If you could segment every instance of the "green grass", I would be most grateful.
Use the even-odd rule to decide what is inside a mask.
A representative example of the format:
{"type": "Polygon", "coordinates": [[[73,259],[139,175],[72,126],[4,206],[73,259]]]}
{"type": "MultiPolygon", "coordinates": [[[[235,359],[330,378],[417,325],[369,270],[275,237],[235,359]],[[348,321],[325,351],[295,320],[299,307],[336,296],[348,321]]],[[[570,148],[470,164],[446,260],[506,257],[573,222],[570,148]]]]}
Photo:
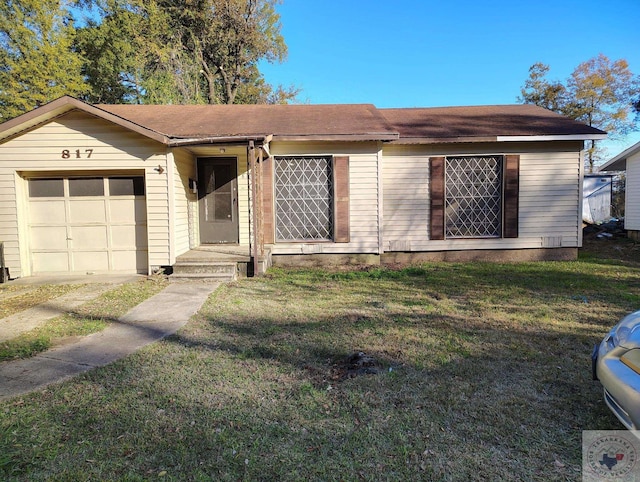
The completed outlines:
{"type": "Polygon", "coordinates": [[[30,357],[42,352],[56,345],[67,341],[71,338],[88,335],[102,330],[133,307],[161,290],[167,283],[156,280],[145,280],[139,282],[123,284],[105,293],[96,299],[85,304],[76,310],[50,320],[38,327],[9,340],[0,343],[0,361],[30,357]]]}
{"type": "Polygon", "coordinates": [[[600,385],[590,379],[590,349],[624,313],[640,308],[640,267],[583,257],[579,262],[508,264],[427,264],[402,270],[271,270],[268,277],[244,280],[222,286],[182,331],[127,358],[38,393],[9,400],[0,411],[0,478],[7,480],[320,480],[581,480],[581,430],[622,428],[603,403],[600,385]],[[380,374],[342,379],[335,368],[358,349],[375,357],[383,368],[380,374]]]}

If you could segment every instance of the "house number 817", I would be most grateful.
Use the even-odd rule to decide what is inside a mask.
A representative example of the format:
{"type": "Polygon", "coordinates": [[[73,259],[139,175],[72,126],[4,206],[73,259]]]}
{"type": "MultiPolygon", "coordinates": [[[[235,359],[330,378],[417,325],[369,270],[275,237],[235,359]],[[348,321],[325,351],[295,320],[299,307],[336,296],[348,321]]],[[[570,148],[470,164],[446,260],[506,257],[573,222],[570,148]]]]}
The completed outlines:
{"type": "Polygon", "coordinates": [[[72,157],[72,156],[76,158],[84,158],[82,157],[91,158],[93,151],[93,149],[86,149],[82,153],[80,149],[76,149],[75,151],[71,151],[71,150],[66,149],[62,151],[61,155],[62,159],[68,159],[72,157]]]}

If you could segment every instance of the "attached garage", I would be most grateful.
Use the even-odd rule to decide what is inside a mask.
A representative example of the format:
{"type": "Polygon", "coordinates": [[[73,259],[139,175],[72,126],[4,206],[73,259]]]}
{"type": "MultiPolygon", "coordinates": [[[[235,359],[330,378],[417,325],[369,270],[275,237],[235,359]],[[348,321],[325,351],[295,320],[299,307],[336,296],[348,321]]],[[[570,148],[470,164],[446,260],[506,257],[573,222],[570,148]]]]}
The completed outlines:
{"type": "Polygon", "coordinates": [[[113,272],[144,273],[148,271],[147,224],[144,174],[123,175],[66,176],[62,174],[40,174],[28,178],[28,235],[31,258],[31,270],[33,274],[73,273],[78,274],[113,272]]]}

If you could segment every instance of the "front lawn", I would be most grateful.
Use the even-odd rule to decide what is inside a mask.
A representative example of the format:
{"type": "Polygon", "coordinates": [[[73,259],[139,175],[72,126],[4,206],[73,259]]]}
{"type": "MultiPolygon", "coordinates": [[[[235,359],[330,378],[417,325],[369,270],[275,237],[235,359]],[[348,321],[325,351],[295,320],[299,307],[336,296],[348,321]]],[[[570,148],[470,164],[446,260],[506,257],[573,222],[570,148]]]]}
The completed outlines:
{"type": "Polygon", "coordinates": [[[429,264],[402,270],[373,269],[329,272],[316,270],[272,270],[266,278],[248,279],[222,286],[191,322],[176,335],[150,346],[125,359],[39,393],[7,401],[0,411],[0,477],[4,480],[484,480],[581,480],[581,430],[623,428],[603,404],[600,384],[591,380],[590,349],[624,313],[640,308],[640,267],[587,255],[579,262],[511,264],[429,264]],[[359,350],[375,358],[377,375],[347,371],[345,360],[359,350]]]}

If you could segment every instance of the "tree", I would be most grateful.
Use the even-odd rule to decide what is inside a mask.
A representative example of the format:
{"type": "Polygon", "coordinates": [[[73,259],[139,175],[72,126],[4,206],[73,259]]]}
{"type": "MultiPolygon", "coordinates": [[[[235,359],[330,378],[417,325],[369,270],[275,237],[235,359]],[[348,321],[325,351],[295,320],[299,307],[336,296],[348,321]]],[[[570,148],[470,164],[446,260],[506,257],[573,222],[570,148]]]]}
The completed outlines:
{"type": "Polygon", "coordinates": [[[563,84],[557,81],[550,82],[545,78],[550,69],[547,65],[539,62],[532,65],[529,69],[529,78],[525,81],[525,85],[521,90],[521,96],[516,99],[521,103],[534,104],[556,112],[562,112],[567,102],[567,90],[563,84]]]}
{"type": "Polygon", "coordinates": [[[109,79],[108,91],[113,92],[126,102],[134,98],[145,103],[254,103],[287,102],[297,96],[298,90],[294,88],[273,87],[265,81],[258,68],[259,60],[281,61],[285,58],[287,49],[280,31],[279,16],[274,8],[280,0],[94,0],[82,0],[84,4],[97,5],[102,11],[103,21],[88,26],[77,45],[79,50],[89,61],[85,70],[95,92],[105,92],[105,79],[109,79]],[[109,41],[123,39],[121,43],[109,41]]]}
{"type": "Polygon", "coordinates": [[[86,60],[83,65],[82,70],[91,89],[82,99],[88,102],[95,103],[138,103],[142,102],[140,58],[140,49],[135,40],[135,33],[140,26],[139,16],[129,11],[123,11],[115,15],[107,15],[98,22],[90,19],[85,27],[78,29],[75,37],[74,50],[80,54],[86,60]]]}
{"type": "Polygon", "coordinates": [[[0,6],[0,115],[5,120],[19,115],[65,94],[78,95],[85,93],[88,89],[81,73],[82,58],[71,50],[75,30],[69,14],[63,3],[58,0],[5,0],[0,6]]]}
{"type": "Polygon", "coordinates": [[[245,87],[254,87],[265,84],[257,69],[258,61],[264,59],[271,62],[285,60],[287,49],[281,34],[280,18],[275,9],[278,0],[192,0],[186,2],[182,0],[156,0],[158,5],[167,15],[170,20],[171,37],[169,41],[177,41],[182,50],[188,54],[192,62],[190,67],[196,67],[204,80],[206,85],[205,95],[207,103],[234,103],[239,93],[245,87]]]}
{"type": "MultiPolygon", "coordinates": [[[[548,66],[540,63],[534,64],[530,69],[530,75],[521,91],[522,96],[518,98],[519,102],[536,104],[605,131],[613,138],[626,135],[629,131],[637,129],[637,125],[631,114],[635,97],[640,93],[640,78],[634,77],[625,59],[610,61],[605,55],[601,54],[577,66],[565,84],[547,81],[545,77],[549,70],[548,66]]],[[[596,161],[600,160],[600,153],[597,148],[597,142],[592,140],[587,151],[587,158],[590,171],[592,171],[596,161]]]]}
{"type": "Polygon", "coordinates": [[[636,123],[640,123],[640,94],[633,102],[633,108],[635,112],[636,116],[636,123]]]}

